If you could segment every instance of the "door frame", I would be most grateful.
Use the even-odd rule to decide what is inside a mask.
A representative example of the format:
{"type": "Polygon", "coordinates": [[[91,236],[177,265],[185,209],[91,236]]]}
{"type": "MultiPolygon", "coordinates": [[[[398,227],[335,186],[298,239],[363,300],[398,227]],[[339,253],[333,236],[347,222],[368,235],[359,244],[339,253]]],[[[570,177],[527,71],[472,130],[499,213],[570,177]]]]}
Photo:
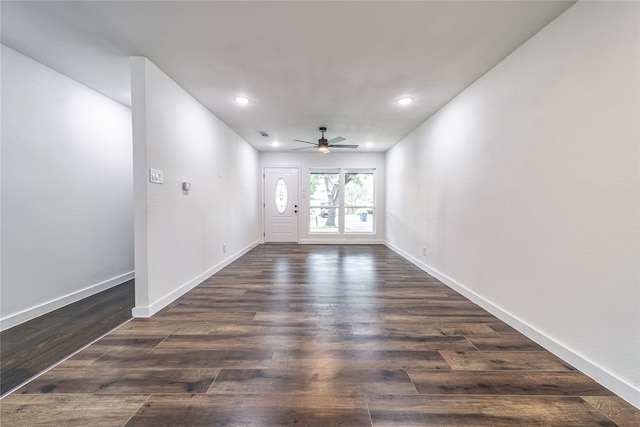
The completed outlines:
{"type": "Polygon", "coordinates": [[[301,169],[300,165],[270,165],[262,167],[262,239],[261,237],[262,243],[266,243],[266,173],[268,169],[297,169],[297,181],[298,192],[296,195],[298,202],[298,217],[296,235],[296,241],[290,244],[300,244],[300,234],[301,223],[300,219],[301,209],[301,172],[300,174],[301,169]]]}

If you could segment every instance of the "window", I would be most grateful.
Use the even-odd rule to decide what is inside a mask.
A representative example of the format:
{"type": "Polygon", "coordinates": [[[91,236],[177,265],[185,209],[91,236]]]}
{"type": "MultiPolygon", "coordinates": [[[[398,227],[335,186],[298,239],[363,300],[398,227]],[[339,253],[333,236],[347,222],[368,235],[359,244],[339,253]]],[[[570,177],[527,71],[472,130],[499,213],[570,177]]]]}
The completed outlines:
{"type": "Polygon", "coordinates": [[[364,172],[345,172],[345,184],[344,221],[346,233],[359,232],[366,232],[370,233],[374,231],[374,178],[373,171],[368,171],[364,172]]]}
{"type": "Polygon", "coordinates": [[[371,233],[375,231],[374,169],[358,170],[347,170],[337,169],[333,170],[310,171],[309,189],[310,211],[309,233],[332,233],[336,234],[371,233]]]}
{"type": "Polygon", "coordinates": [[[310,222],[309,229],[311,233],[339,233],[339,227],[340,185],[340,171],[310,172],[310,222]]]}

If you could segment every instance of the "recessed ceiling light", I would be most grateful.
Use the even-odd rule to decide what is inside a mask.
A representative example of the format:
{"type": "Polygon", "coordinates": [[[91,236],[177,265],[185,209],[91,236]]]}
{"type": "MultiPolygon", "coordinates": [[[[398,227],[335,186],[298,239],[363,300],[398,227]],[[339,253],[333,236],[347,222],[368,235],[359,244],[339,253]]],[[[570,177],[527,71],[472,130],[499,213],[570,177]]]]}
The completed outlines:
{"type": "Polygon", "coordinates": [[[365,144],[367,148],[368,147],[372,147],[373,146],[373,142],[369,141],[365,144]]]}
{"type": "Polygon", "coordinates": [[[273,141],[271,145],[274,147],[279,147],[280,145],[279,141],[273,141]]]}
{"type": "Polygon", "coordinates": [[[397,103],[400,105],[407,105],[413,102],[413,98],[411,97],[405,97],[398,99],[397,103]]]}
{"type": "Polygon", "coordinates": [[[250,99],[246,97],[242,96],[236,96],[234,99],[236,103],[240,104],[241,105],[245,105],[250,103],[250,99]]]}

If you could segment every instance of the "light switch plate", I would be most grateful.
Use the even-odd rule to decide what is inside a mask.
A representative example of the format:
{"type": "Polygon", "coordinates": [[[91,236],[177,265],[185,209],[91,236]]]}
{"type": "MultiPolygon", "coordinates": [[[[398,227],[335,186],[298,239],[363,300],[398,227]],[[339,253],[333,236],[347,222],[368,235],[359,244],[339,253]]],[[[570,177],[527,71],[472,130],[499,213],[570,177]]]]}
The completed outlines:
{"type": "Polygon", "coordinates": [[[151,183],[155,183],[162,184],[163,182],[163,171],[161,170],[154,169],[150,168],[149,171],[149,180],[151,183]]]}

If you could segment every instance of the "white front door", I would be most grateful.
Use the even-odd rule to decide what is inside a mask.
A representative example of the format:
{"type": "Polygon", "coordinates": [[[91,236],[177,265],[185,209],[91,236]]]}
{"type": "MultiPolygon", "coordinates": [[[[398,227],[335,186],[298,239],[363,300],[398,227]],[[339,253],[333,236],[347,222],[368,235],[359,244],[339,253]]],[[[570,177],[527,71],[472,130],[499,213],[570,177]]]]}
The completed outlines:
{"type": "Polygon", "coordinates": [[[265,242],[298,242],[298,214],[299,210],[298,193],[298,168],[292,167],[285,168],[267,167],[264,173],[264,212],[265,242]]]}

